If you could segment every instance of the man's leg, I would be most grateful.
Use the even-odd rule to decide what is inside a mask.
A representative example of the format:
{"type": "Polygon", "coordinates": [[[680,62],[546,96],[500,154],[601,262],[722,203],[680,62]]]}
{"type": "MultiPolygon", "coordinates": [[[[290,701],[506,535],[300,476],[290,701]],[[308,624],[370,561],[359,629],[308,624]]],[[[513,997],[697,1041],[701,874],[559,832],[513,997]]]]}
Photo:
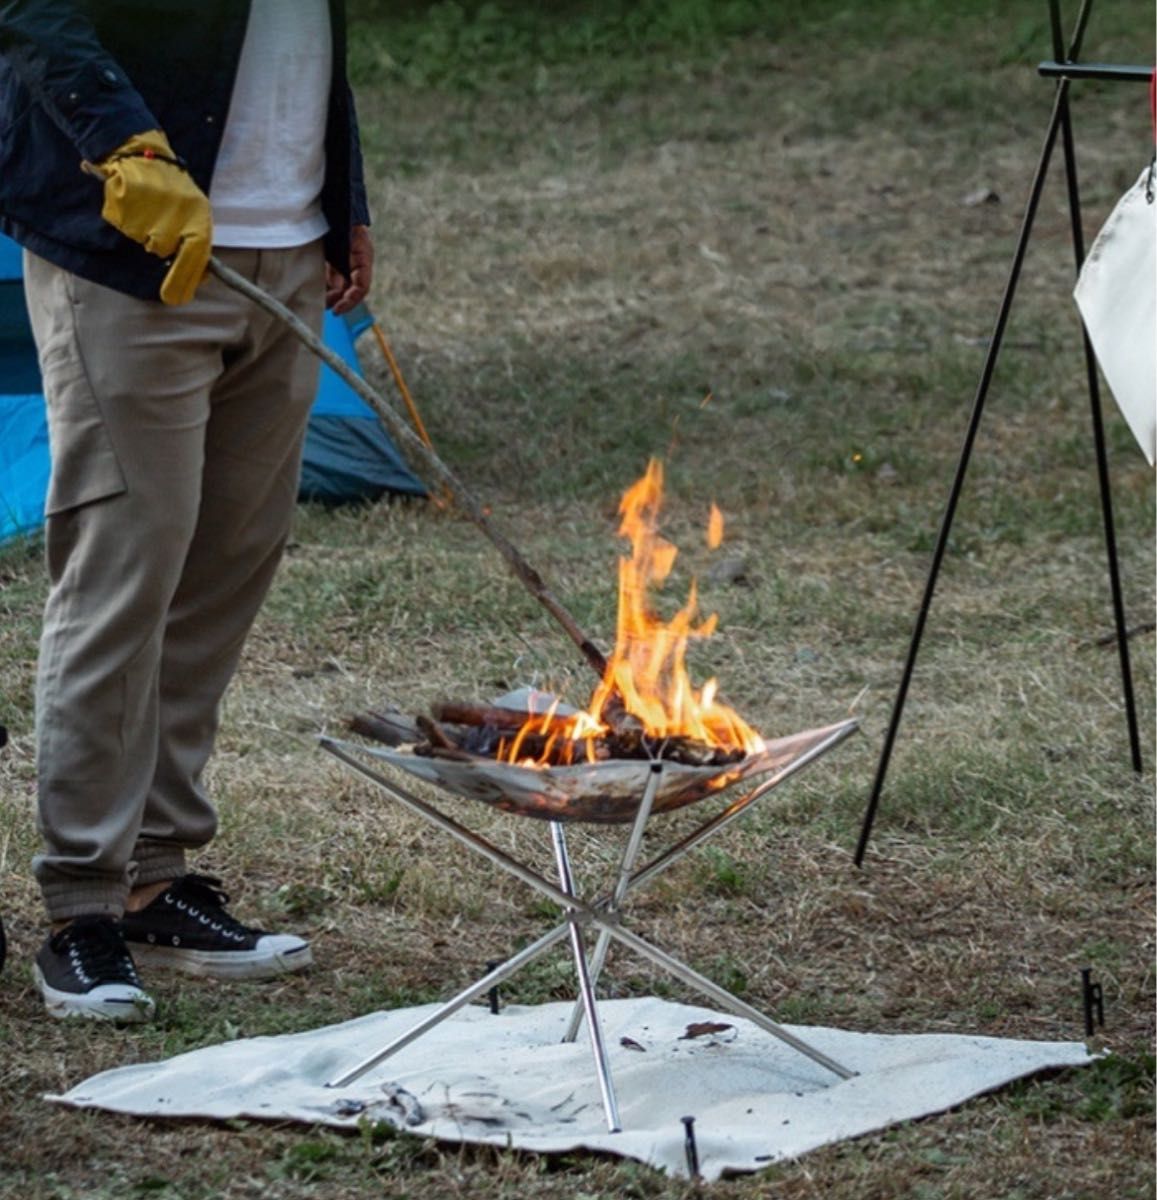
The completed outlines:
{"type": "MultiPolygon", "coordinates": [[[[50,584],[43,626],[37,683],[39,820],[45,847],[34,866],[55,930],[37,956],[35,974],[50,1013],[129,1021],[145,1019],[152,1011],[117,923],[132,880],[133,855],[156,762],[162,644],[166,619],[196,524],[211,383],[220,370],[222,330],[210,330],[213,315],[195,305],[180,311],[137,300],[77,278],[26,254],[26,289],[45,383],[53,461],[46,520],[46,553],[50,584]]],[[[212,833],[212,811],[189,812],[181,836],[194,843],[212,833]]]]}
{"type": "MultiPolygon", "coordinates": [[[[317,385],[319,361],[287,327],[212,276],[198,293],[242,306],[247,322],[244,344],[229,357],[213,391],[205,441],[200,510],[165,625],[159,687],[160,703],[158,753],[136,854],[138,885],[173,878],[186,813],[208,805],[200,781],[217,729],[219,702],[236,669],[245,640],[280,562],[295,508],[305,428],[317,385]]],[[[282,301],[311,327],[320,330],[324,292],[324,263],[319,244],[284,251],[222,251],[227,263],[282,301]]]]}
{"type": "MultiPolygon", "coordinates": [[[[305,427],[317,386],[318,360],[285,325],[211,277],[198,293],[243,305],[247,318],[245,342],[229,358],[212,394],[199,515],[165,628],[161,667],[158,753],[135,855],[138,871],[123,929],[139,960],[223,978],[260,978],[302,968],[311,962],[308,943],[290,935],[276,935],[243,926],[225,910],[227,898],[210,878],[183,875],[186,814],[211,808],[200,780],[217,732],[219,702],[237,667],[244,642],[272,580],[290,530],[296,500],[305,427]]],[[[279,299],[311,327],[320,331],[324,293],[324,264],[320,243],[295,249],[221,252],[229,264],[279,299]]]]}
{"type": "MultiPolygon", "coordinates": [[[[50,583],[38,665],[37,696],[39,804],[44,851],[34,865],[50,917],[57,921],[92,914],[120,915],[131,880],[131,863],[156,765],[162,649],[167,617],[196,527],[211,386],[220,369],[222,332],[196,302],[181,311],[124,296],[27,256],[26,284],[45,382],[53,460],[46,521],[46,551],[50,583]]],[[[211,833],[211,812],[188,813],[181,836],[195,843],[211,833]]]]}

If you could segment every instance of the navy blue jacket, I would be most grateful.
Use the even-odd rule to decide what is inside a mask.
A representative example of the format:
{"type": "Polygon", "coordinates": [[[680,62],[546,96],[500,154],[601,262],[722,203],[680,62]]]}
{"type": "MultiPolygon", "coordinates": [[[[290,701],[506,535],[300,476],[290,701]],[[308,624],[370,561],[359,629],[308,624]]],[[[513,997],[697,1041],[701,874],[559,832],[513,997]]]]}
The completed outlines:
{"type": "MultiPolygon", "coordinates": [[[[81,163],[106,157],[133,134],[161,128],[201,188],[208,193],[248,20],[249,0],[0,0],[0,229],[38,255],[78,275],[142,298],[157,299],[167,265],[102,220],[103,182],[82,172],[81,163]]],[[[321,205],[330,227],[326,242],[326,260],[347,275],[350,225],[369,223],[354,106],[345,73],[346,27],[343,0],[329,0],[333,35],[333,73],[326,129],[326,173],[321,205]]]]}

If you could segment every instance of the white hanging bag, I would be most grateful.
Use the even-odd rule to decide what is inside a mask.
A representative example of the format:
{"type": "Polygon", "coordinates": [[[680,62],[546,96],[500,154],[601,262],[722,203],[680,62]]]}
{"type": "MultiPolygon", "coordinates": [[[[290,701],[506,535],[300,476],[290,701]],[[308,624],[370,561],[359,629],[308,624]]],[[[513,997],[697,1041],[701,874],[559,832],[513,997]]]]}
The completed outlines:
{"type": "Polygon", "coordinates": [[[1150,164],[1120,200],[1096,238],[1083,265],[1073,294],[1108,387],[1151,466],[1157,459],[1157,210],[1154,169],[1150,164]]]}

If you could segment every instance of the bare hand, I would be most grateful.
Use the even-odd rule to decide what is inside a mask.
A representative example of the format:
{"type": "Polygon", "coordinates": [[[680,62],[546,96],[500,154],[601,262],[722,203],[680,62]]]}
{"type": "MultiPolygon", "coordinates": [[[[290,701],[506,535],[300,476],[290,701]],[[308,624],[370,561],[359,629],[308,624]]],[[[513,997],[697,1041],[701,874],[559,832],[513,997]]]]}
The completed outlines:
{"type": "Polygon", "coordinates": [[[374,251],[369,228],[362,225],[356,225],[351,228],[350,249],[350,273],[348,278],[327,263],[326,268],[326,307],[332,310],[335,315],[344,315],[364,300],[370,289],[372,281],[374,251]]]}

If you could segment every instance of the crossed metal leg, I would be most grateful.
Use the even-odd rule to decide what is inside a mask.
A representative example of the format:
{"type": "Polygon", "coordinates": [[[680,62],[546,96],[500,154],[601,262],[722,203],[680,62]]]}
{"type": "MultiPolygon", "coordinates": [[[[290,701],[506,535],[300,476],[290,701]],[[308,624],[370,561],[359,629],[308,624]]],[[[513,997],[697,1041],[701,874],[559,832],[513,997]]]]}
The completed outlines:
{"type": "Polygon", "coordinates": [[[574,1041],[585,1018],[608,1130],[615,1133],[622,1128],[595,992],[611,941],[617,941],[700,992],[720,1007],[757,1025],[844,1080],[856,1073],[826,1055],[690,967],[623,926],[619,912],[629,890],[649,880],[734,819],[773,788],[854,731],[854,721],[833,728],[831,733],[638,870],[634,869],[663,770],[662,761],[653,763],[625,845],[612,891],[589,902],[576,892],[563,823],[549,821],[559,884],[554,883],[357,758],[366,747],[322,737],[321,747],[358,773],[378,784],[410,811],[438,827],[560,906],[566,915],[565,920],[471,984],[397,1038],[326,1085],[337,1088],[347,1086],[564,940],[569,938],[580,991],[563,1040],[574,1041]],[[589,927],[599,932],[592,957],[588,958],[584,934],[589,927]]]}

